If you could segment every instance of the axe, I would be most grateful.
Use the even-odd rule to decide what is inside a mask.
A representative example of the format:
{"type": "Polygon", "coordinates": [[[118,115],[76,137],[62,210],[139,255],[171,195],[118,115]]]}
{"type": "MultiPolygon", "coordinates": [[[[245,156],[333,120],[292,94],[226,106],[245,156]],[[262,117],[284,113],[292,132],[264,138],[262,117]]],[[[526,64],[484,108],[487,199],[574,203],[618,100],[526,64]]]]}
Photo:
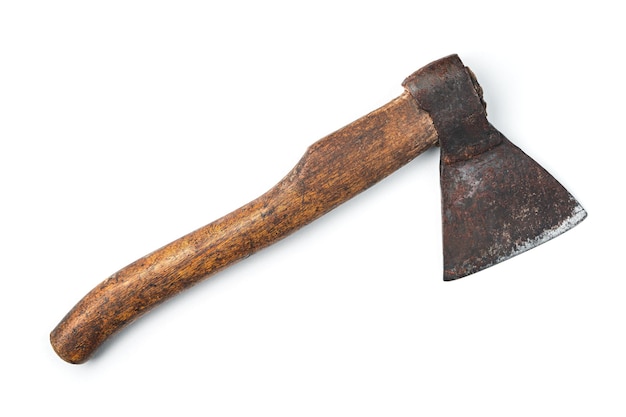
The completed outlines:
{"type": "Polygon", "coordinates": [[[481,88],[473,74],[455,54],[434,62],[412,74],[402,83],[406,91],[391,102],[311,145],[297,164],[280,182],[260,197],[229,214],[147,255],[117,272],[94,288],[64,317],[50,335],[51,345],[61,358],[70,363],[84,363],[112,335],[160,303],[237,261],[245,258],[296,231],[387,176],[434,145],[441,147],[440,172],[443,233],[443,278],[447,281],[467,276],[517,255],[561,234],[581,222],[586,216],[585,209],[549,173],[514,145],[488,122],[481,88]]]}

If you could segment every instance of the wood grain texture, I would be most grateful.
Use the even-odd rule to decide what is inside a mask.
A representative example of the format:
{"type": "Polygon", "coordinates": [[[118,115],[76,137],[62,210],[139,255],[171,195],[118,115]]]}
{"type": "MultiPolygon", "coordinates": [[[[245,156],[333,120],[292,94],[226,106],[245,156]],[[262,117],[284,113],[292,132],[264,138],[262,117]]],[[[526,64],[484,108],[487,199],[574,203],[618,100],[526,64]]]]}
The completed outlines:
{"type": "Polygon", "coordinates": [[[406,92],[386,105],[310,146],[298,164],[275,186],[260,197],[235,211],[175,241],[127,266],[104,281],[87,294],[65,317],[52,332],[50,337],[53,348],[61,358],[70,363],[84,363],[107,338],[160,303],[230,265],[279,240],[321,216],[382,179],[437,143],[437,135],[429,115],[420,109],[413,98],[406,92]]]}

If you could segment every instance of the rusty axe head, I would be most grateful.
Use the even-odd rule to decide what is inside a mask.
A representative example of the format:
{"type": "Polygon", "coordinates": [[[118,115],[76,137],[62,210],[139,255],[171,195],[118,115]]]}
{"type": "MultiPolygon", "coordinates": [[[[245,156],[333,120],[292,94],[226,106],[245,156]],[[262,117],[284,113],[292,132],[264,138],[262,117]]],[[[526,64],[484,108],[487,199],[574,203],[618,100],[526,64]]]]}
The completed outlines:
{"type": "Polygon", "coordinates": [[[403,84],[422,108],[429,112],[438,134],[441,151],[440,165],[444,260],[444,280],[454,280],[482,270],[535,247],[563,233],[581,222],[587,213],[564,187],[537,163],[509,141],[487,121],[485,104],[482,98],[482,91],[473,74],[455,54],[434,62],[408,77],[403,84]]]}

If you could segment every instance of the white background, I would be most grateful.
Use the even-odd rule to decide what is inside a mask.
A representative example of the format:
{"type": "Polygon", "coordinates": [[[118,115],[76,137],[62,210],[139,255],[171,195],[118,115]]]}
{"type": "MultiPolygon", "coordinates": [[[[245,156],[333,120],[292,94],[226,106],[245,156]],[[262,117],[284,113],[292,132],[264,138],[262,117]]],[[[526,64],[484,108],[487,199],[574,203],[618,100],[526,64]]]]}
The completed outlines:
{"type": "Polygon", "coordinates": [[[624,74],[623,15],[612,2],[394,1],[319,1],[306,3],[271,1],[1,1],[0,5],[0,222],[2,277],[0,328],[0,415],[59,415],[392,416],[623,416],[626,412],[626,291],[623,243],[624,74]],[[115,337],[87,364],[76,366],[60,361],[48,344],[48,334],[74,303],[108,275],[147,253],[215,219],[263,193],[286,174],[311,143],[400,95],[402,79],[427,63],[457,52],[483,85],[491,122],[562,182],[590,213],[588,219],[570,232],[538,248],[474,276],[450,283],[442,282],[437,150],[430,151],[387,179],[306,228],[159,307],[115,337]]]}

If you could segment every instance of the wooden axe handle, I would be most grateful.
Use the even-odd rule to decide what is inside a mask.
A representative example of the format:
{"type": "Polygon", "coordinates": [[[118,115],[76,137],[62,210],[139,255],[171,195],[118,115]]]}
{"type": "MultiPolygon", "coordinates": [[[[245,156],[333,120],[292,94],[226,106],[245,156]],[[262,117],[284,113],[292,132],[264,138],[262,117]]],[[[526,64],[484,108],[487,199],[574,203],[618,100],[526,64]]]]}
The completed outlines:
{"type": "Polygon", "coordinates": [[[61,358],[71,363],[84,363],[107,338],[155,306],[209,276],[275,242],[314,220],[382,179],[437,143],[437,135],[430,116],[420,108],[409,93],[405,93],[379,109],[313,144],[298,163],[284,179],[262,196],[233,212],[175,241],[127,266],[104,281],[87,294],[64,318],[50,334],[52,346],[61,358]]]}

